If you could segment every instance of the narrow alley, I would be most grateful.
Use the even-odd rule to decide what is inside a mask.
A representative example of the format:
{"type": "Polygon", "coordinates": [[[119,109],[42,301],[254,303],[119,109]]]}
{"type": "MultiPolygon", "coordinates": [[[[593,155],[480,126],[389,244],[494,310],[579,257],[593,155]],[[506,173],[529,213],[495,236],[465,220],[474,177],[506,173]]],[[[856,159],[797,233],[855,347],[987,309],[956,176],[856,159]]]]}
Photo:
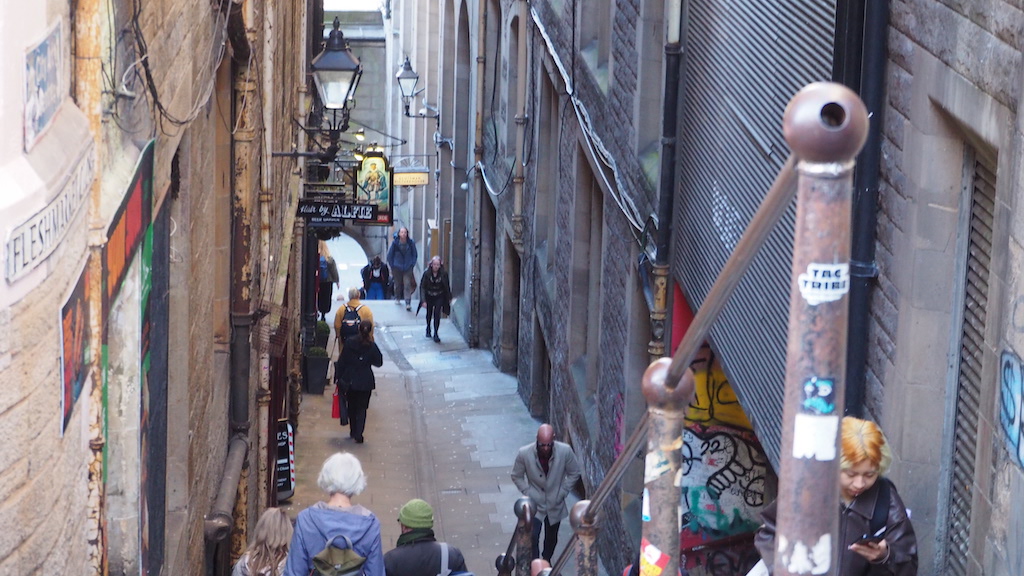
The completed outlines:
{"type": "MultiPolygon", "coordinates": [[[[397,517],[399,508],[411,498],[422,498],[434,505],[436,536],[463,550],[468,568],[478,574],[492,573],[496,557],[506,550],[517,522],[512,507],[520,495],[509,476],[518,448],[534,440],[539,422],[531,417],[516,392],[516,378],[497,371],[488,351],[468,348],[461,334],[445,319],[440,327],[441,344],[423,337],[424,313],[409,312],[392,301],[366,300],[374,315],[376,340],[384,355],[384,366],[376,371],[377,385],[368,413],[364,444],[356,444],[337,420],[330,417],[333,384],[329,384],[323,395],[303,394],[300,419],[296,435],[296,488],[294,496],[283,505],[293,519],[302,509],[324,498],[316,483],[321,463],[331,454],[342,450],[358,456],[368,477],[368,488],[354,500],[372,510],[381,522],[383,550],[392,550],[400,533],[397,517]]],[[[367,261],[357,243],[345,235],[327,242],[339,268],[341,294],[359,283],[359,270],[367,261]]],[[[569,522],[561,523],[559,553],[571,536],[569,522]]],[[[343,302],[336,300],[329,316],[330,323],[343,302]]],[[[333,329],[329,348],[336,352],[333,329]]],[[[562,573],[574,574],[572,567],[562,573]]]]}

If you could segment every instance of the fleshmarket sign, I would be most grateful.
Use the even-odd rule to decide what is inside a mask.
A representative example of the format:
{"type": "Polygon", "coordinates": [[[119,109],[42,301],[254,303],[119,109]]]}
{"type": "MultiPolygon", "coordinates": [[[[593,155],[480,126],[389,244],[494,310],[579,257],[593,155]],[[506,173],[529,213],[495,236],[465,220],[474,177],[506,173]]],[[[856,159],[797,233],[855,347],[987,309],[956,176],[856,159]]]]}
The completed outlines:
{"type": "Polygon", "coordinates": [[[60,244],[74,221],[88,201],[95,172],[95,161],[94,148],[90,146],[73,169],[69,177],[55,198],[41,210],[8,234],[5,244],[5,277],[7,282],[11,284],[29,273],[44,261],[60,244]]]}

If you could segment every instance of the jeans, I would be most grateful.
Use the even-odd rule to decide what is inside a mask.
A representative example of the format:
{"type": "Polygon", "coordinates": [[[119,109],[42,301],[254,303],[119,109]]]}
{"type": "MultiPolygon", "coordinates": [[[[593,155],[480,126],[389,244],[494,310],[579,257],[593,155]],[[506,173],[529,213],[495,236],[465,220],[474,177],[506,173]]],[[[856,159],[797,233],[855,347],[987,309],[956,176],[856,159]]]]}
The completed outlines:
{"type": "Polygon", "coordinates": [[[540,557],[549,562],[550,562],[557,544],[559,526],[561,522],[549,523],[547,516],[543,520],[536,518],[533,519],[532,530],[532,559],[540,557]],[[542,526],[544,530],[544,543],[543,554],[539,555],[539,543],[542,526]]]}
{"type": "Polygon", "coordinates": [[[383,285],[378,282],[370,282],[366,297],[368,299],[375,300],[384,299],[384,292],[383,285]]]}

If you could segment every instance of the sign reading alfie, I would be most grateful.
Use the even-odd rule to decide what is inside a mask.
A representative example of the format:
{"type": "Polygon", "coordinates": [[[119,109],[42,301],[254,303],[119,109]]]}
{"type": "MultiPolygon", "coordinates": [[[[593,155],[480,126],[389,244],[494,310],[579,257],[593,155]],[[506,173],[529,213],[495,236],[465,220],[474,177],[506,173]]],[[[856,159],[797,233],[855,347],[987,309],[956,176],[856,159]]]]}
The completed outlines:
{"type": "Polygon", "coordinates": [[[361,225],[390,225],[392,221],[393,170],[381,152],[368,152],[354,173],[345,173],[345,182],[311,182],[304,185],[305,199],[300,201],[297,215],[308,220],[310,227],[340,227],[348,220],[361,225]]]}

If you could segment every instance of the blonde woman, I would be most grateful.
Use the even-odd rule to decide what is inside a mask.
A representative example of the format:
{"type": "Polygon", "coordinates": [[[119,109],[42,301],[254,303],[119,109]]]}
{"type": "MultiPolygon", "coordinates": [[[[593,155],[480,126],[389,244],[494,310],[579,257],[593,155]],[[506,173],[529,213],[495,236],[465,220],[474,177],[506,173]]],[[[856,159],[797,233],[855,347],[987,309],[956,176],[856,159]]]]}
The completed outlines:
{"type": "Polygon", "coordinates": [[[317,306],[321,320],[326,320],[327,314],[331,311],[333,291],[335,286],[340,286],[340,278],[336,263],[331,254],[326,242],[323,240],[318,240],[319,263],[319,267],[316,272],[318,279],[317,306]]]}
{"type": "Polygon", "coordinates": [[[239,559],[232,572],[232,576],[280,576],[284,574],[285,564],[293,531],[292,523],[286,513],[281,508],[268,508],[262,515],[257,523],[252,539],[247,550],[239,559]]]}
{"type": "MultiPolygon", "coordinates": [[[[883,477],[892,462],[891,451],[881,430],[874,422],[845,416],[842,421],[841,438],[839,529],[839,565],[835,576],[916,576],[918,567],[918,559],[916,537],[906,508],[892,482],[883,477]],[[871,526],[876,506],[879,501],[880,520],[884,520],[884,528],[879,536],[871,538],[871,526]]],[[[774,563],[776,503],[771,503],[762,514],[764,523],[757,532],[755,543],[770,572],[774,563]]]]}

